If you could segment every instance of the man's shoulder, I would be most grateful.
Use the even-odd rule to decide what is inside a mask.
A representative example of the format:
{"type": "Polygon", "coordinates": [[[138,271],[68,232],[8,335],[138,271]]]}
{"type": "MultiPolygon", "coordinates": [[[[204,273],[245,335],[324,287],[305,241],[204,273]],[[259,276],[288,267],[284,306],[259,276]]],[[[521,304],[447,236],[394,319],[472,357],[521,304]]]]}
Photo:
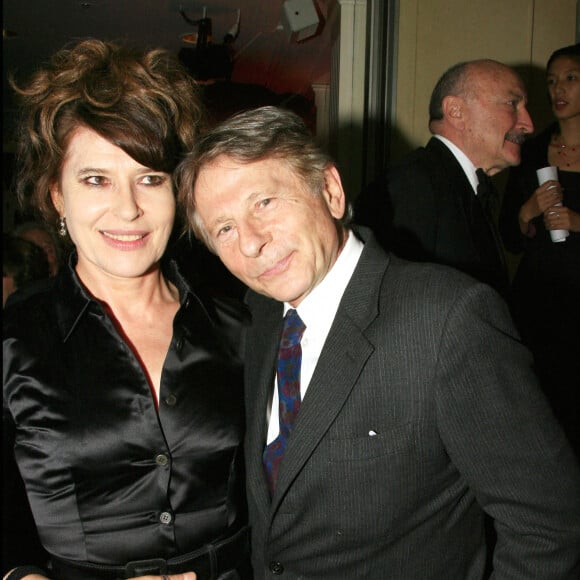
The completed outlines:
{"type": "Polygon", "coordinates": [[[430,303],[435,293],[440,300],[456,300],[459,295],[475,287],[485,286],[473,277],[455,268],[442,264],[430,262],[409,260],[401,257],[391,252],[385,252],[372,233],[365,229],[357,228],[360,236],[361,232],[366,245],[354,275],[360,280],[351,280],[349,286],[368,299],[372,292],[369,285],[375,283],[380,290],[383,299],[390,300],[396,297],[401,300],[414,299],[418,296],[430,303]]]}
{"type": "Polygon", "coordinates": [[[453,267],[438,263],[410,261],[391,254],[389,266],[386,277],[386,281],[397,281],[403,288],[406,284],[409,288],[424,287],[427,292],[435,287],[454,295],[476,285],[481,285],[481,283],[467,274],[453,267]]]}
{"type": "Polygon", "coordinates": [[[434,137],[423,147],[419,147],[391,166],[387,173],[387,183],[392,187],[400,183],[405,184],[409,183],[415,186],[423,179],[431,183],[435,182],[437,176],[442,175],[448,176],[450,172],[460,167],[450,150],[439,140],[434,137]]]}

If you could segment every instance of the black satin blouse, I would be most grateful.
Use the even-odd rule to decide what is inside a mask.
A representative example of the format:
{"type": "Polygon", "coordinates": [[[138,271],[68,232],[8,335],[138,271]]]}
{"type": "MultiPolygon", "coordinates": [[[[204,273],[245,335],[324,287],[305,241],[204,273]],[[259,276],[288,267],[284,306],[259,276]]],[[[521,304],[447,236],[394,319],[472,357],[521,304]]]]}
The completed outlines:
{"type": "Polygon", "coordinates": [[[3,365],[4,383],[4,418],[14,429],[14,450],[42,542],[48,552],[61,558],[110,565],[151,558],[171,558],[191,551],[218,538],[225,537],[245,523],[241,446],[243,433],[242,365],[238,353],[244,313],[236,306],[202,299],[193,293],[172,263],[166,275],[179,289],[181,305],[173,322],[173,336],[162,372],[158,409],[143,367],[100,304],[92,299],[75,274],[73,259],[50,288],[4,311],[3,365]]]}

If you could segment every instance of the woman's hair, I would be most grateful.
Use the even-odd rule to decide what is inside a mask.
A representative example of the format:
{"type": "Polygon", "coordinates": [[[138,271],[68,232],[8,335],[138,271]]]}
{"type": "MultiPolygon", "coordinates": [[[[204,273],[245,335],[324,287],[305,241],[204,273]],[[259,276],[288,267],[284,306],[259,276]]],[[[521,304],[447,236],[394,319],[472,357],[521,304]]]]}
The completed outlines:
{"type": "MultiPolygon", "coordinates": [[[[211,242],[195,210],[194,186],[199,173],[203,167],[223,155],[243,164],[272,158],[284,161],[304,182],[314,194],[320,194],[325,186],[325,170],[334,164],[332,159],[322,148],[317,145],[313,136],[301,117],[291,111],[272,106],[266,106],[238,113],[208,132],[198,141],[191,152],[176,171],[176,180],[179,186],[178,198],[186,210],[189,224],[197,237],[203,241],[212,250],[211,242]]],[[[343,223],[347,222],[351,214],[350,205],[343,223]]]]}
{"type": "Polygon", "coordinates": [[[549,58],[547,63],[546,68],[549,69],[551,65],[557,58],[564,57],[570,57],[580,61],[580,43],[575,44],[567,46],[559,49],[553,52],[549,58]]]}
{"type": "Polygon", "coordinates": [[[154,170],[172,173],[181,159],[193,146],[200,131],[203,112],[195,81],[168,50],[161,49],[139,52],[127,46],[92,39],[88,39],[61,50],[54,55],[47,66],[35,72],[26,84],[20,85],[12,77],[9,81],[21,100],[21,120],[18,126],[16,168],[14,188],[23,209],[39,215],[51,228],[55,228],[58,216],[50,197],[49,188],[59,177],[68,143],[77,128],[84,127],[92,130],[122,150],[139,163],[154,170]]]}

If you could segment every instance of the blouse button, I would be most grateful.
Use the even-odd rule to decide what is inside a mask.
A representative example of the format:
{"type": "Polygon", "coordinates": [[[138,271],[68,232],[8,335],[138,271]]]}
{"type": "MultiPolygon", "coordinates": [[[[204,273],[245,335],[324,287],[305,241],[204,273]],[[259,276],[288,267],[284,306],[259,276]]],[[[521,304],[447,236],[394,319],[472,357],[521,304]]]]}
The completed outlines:
{"type": "Polygon", "coordinates": [[[169,462],[168,457],[164,454],[158,454],[155,458],[155,462],[160,466],[166,466],[169,462]]]}
{"type": "Polygon", "coordinates": [[[169,394],[165,399],[165,403],[169,406],[175,406],[177,399],[175,395],[173,394],[169,394]]]}
{"type": "Polygon", "coordinates": [[[172,514],[169,512],[162,512],[159,517],[159,518],[160,523],[167,525],[171,523],[172,521],[172,514]]]}
{"type": "Polygon", "coordinates": [[[179,338],[176,343],[176,349],[179,351],[181,351],[183,347],[184,343],[184,339],[183,338],[179,338]]]}

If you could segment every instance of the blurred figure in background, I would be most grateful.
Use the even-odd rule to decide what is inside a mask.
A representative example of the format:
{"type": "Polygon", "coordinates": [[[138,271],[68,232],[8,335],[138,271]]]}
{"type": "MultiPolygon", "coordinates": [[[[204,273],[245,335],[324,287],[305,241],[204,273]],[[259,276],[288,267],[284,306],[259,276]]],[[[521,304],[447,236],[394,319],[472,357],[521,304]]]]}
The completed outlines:
{"type": "Polygon", "coordinates": [[[513,281],[510,296],[512,313],[524,340],[533,352],[537,368],[543,387],[580,458],[580,376],[577,359],[580,352],[580,309],[578,303],[580,295],[580,43],[555,50],[547,62],[546,78],[548,94],[556,121],[545,130],[523,145],[521,165],[509,171],[500,218],[500,229],[506,249],[522,256],[513,281]],[[547,166],[557,167],[558,180],[550,180],[539,186],[536,171],[547,166]],[[552,230],[568,230],[568,236],[562,242],[553,242],[550,235],[552,230]]]}
{"type": "Polygon", "coordinates": [[[56,240],[54,235],[47,226],[40,222],[24,222],[16,227],[13,232],[14,235],[31,242],[35,244],[43,250],[46,254],[49,266],[49,276],[55,276],[58,272],[61,264],[62,250],[58,241],[56,240]]]}
{"type": "Polygon", "coordinates": [[[9,297],[18,289],[22,295],[27,293],[28,286],[38,281],[47,279],[49,275],[48,261],[44,252],[35,244],[9,234],[3,233],[3,307],[5,306],[9,297]]]}
{"type": "Polygon", "coordinates": [[[533,125],[526,107],[527,97],[523,82],[512,68],[493,60],[477,60],[455,64],[441,76],[432,93],[429,108],[429,128],[433,136],[425,147],[420,147],[388,171],[379,182],[369,185],[358,197],[355,208],[355,222],[372,227],[385,248],[404,258],[415,261],[426,261],[450,265],[493,287],[505,296],[508,285],[508,274],[496,224],[499,199],[489,178],[510,166],[520,164],[520,145],[533,130],[533,125]]]}

